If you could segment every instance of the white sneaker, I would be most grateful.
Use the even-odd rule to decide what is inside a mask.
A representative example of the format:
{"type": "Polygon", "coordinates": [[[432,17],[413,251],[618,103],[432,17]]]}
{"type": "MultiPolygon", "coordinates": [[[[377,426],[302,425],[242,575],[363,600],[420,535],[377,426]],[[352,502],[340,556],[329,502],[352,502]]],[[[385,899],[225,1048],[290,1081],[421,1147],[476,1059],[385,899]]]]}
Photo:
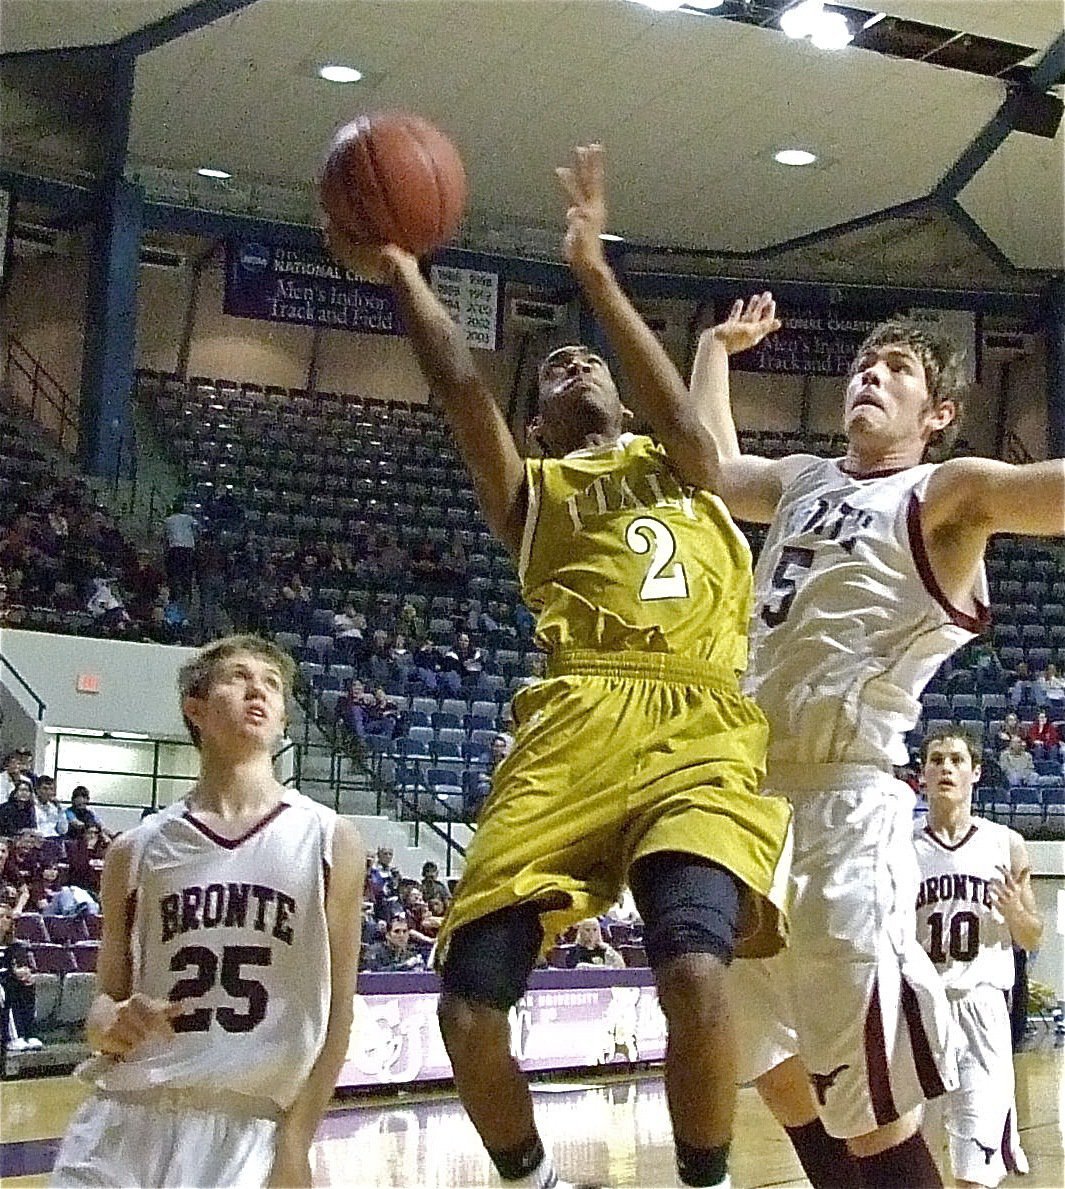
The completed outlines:
{"type": "Polygon", "coordinates": [[[8,1041],[7,1047],[9,1052],[24,1052],[28,1047],[27,1042],[19,1037],[14,1037],[8,1041]]]}
{"type": "Polygon", "coordinates": [[[29,1037],[24,1040],[25,1048],[32,1050],[39,1050],[43,1048],[43,1043],[39,1038],[33,1037],[29,1037]]]}

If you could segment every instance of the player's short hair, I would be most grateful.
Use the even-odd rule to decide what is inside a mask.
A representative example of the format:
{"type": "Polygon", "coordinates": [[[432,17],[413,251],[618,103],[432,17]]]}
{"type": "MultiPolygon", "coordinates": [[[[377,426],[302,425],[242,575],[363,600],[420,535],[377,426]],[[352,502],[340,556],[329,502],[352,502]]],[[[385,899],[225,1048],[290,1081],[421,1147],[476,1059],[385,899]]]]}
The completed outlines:
{"type": "Polygon", "coordinates": [[[924,456],[933,461],[947,456],[959,433],[964,415],[964,394],[968,385],[964,370],[964,353],[953,340],[932,330],[925,324],[899,314],[875,326],[859,347],[852,368],[852,375],[857,369],[857,363],[865,353],[890,344],[909,347],[922,363],[929,395],[936,410],[947,401],[953,402],[956,410],[954,420],[943,429],[932,432],[924,456]]]}
{"type": "MultiPolygon", "coordinates": [[[[178,688],[181,701],[188,697],[203,697],[208,693],[219,666],[234,655],[246,653],[274,665],[281,675],[284,694],[286,701],[291,695],[297,667],[291,656],[270,640],[251,634],[235,634],[214,641],[202,649],[181,667],[178,674],[178,688]]],[[[183,713],[185,725],[195,746],[200,747],[200,733],[194,723],[183,713]]]]}
{"type": "Polygon", "coordinates": [[[934,743],[939,743],[948,739],[956,739],[964,743],[969,753],[972,767],[978,767],[982,762],[982,745],[968,729],[958,724],[954,724],[941,727],[926,734],[922,740],[920,755],[922,765],[927,762],[929,750],[934,743]]]}

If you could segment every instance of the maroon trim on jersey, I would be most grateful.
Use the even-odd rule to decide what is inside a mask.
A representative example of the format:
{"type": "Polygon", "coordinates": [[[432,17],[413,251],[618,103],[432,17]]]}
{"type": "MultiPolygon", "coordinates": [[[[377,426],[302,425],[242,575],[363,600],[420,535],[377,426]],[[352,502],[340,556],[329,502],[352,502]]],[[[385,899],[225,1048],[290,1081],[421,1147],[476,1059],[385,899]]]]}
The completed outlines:
{"type": "Polygon", "coordinates": [[[262,830],[278,817],[282,811],[288,807],[287,802],[281,802],[256,824],[238,838],[232,839],[226,838],[216,833],[187,810],[182,814],[185,819],[215,844],[227,850],[234,850],[262,830]]]}
{"type": "Polygon", "coordinates": [[[915,1067],[922,1090],[926,1099],[933,1099],[946,1093],[946,1088],[936,1065],[927,1033],[924,1026],[916,993],[907,981],[902,980],[900,986],[902,1010],[910,1036],[911,1048],[913,1054],[915,1067]]]}
{"type": "Polygon", "coordinates": [[[861,481],[890,477],[912,468],[909,465],[865,472],[853,472],[844,467],[845,459],[837,459],[835,464],[842,474],[849,478],[861,481]]]}
{"type": "Polygon", "coordinates": [[[877,1125],[882,1126],[899,1119],[899,1114],[892,1094],[884,1035],[879,990],[878,978],[873,985],[871,998],[864,1025],[864,1042],[867,1076],[872,1107],[877,1125]]]}
{"type": "Polygon", "coordinates": [[[990,609],[976,600],[977,616],[972,616],[953,605],[941,588],[933,572],[926,549],[921,523],[921,503],[915,491],[911,495],[907,511],[907,528],[910,547],[918,573],[928,593],[946,612],[954,624],[978,635],[990,625],[990,609]]]}
{"type": "Polygon", "coordinates": [[[964,837],[957,843],[952,845],[943,841],[935,835],[929,826],[925,825],[924,832],[933,842],[943,849],[950,852],[956,851],[971,839],[978,829],[977,824],[974,822],[964,837]]]}
{"type": "Polygon", "coordinates": [[[1018,1169],[1012,1152],[1011,1135],[1012,1107],[1007,1113],[1000,1145],[1001,1158],[1008,1173],[1017,1173],[1018,1169]]]}

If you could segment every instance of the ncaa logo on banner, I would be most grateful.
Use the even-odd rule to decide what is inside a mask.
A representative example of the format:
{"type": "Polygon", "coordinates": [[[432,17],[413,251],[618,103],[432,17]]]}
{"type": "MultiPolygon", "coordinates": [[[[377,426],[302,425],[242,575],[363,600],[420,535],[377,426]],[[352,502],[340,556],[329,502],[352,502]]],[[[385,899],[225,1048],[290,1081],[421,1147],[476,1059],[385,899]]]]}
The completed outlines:
{"type": "Polygon", "coordinates": [[[239,264],[247,272],[259,272],[268,268],[270,264],[270,253],[268,248],[256,243],[249,243],[242,245],[239,256],[239,264]]]}

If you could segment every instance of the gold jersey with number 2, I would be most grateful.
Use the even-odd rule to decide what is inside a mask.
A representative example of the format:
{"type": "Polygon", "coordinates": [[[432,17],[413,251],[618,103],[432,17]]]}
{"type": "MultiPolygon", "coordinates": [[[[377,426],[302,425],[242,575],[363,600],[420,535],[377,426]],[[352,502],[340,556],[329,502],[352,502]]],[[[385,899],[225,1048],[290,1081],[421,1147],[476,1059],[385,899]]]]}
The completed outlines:
{"type": "Polygon", "coordinates": [[[518,567],[526,603],[538,616],[537,639],[552,654],[573,650],[667,653],[738,672],[746,668],[748,620],[752,601],[751,550],[718,497],[681,484],[662,448],[647,437],[626,434],[610,446],[575,451],[559,459],[527,460],[529,508],[518,567]]]}

